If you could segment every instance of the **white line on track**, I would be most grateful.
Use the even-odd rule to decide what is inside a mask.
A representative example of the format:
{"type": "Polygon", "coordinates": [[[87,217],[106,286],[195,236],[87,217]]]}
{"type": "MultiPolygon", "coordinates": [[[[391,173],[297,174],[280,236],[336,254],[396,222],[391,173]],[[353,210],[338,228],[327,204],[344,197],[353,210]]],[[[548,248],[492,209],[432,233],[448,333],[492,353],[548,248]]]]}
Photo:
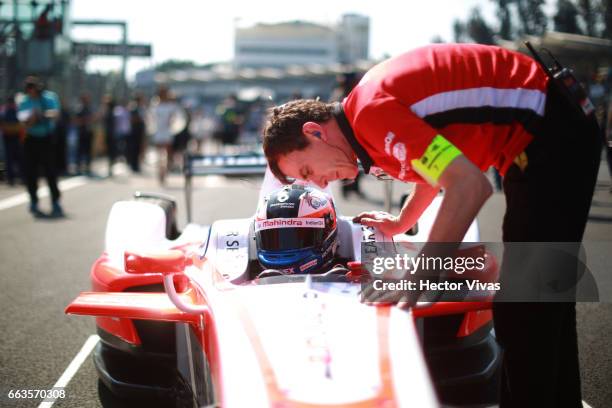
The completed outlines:
{"type": "MultiPolygon", "coordinates": [[[[10,208],[29,202],[29,195],[25,192],[24,192],[2,200],[0,200],[0,210],[4,210],[10,208]]],[[[62,192],[70,190],[83,185],[87,183],[87,178],[83,176],[77,176],[59,182],[58,187],[62,192]]],[[[49,196],[49,190],[47,186],[38,188],[38,197],[43,198],[49,196]]]]}
{"type": "MultiPolygon", "coordinates": [[[[98,335],[91,335],[86,341],[81,349],[71,362],[53,387],[54,388],[65,388],[76,373],[85,360],[99,341],[100,339],[98,335]]],[[[50,408],[58,398],[44,400],[37,408],[50,408]]]]}

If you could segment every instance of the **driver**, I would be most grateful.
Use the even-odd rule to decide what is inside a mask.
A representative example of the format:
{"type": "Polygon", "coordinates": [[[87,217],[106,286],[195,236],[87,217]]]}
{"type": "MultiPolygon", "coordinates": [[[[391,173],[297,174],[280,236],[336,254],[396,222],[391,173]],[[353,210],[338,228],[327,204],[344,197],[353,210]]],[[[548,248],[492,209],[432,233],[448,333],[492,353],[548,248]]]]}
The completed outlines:
{"type": "Polygon", "coordinates": [[[258,261],[264,269],[273,269],[289,274],[320,273],[333,262],[338,246],[336,212],[332,198],[325,193],[311,187],[298,184],[284,186],[262,199],[258,208],[254,221],[254,226],[258,261]]]}

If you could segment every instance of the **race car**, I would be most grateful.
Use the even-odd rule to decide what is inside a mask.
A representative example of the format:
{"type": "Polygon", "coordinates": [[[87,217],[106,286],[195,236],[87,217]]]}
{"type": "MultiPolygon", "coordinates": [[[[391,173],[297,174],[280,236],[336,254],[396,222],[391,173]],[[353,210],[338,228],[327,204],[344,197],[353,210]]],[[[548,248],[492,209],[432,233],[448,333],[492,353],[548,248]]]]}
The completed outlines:
{"type": "MultiPolygon", "coordinates": [[[[441,202],[438,197],[419,221],[417,234],[390,238],[369,227],[353,223],[350,217],[333,215],[333,231],[313,231],[331,222],[317,210],[333,199],[328,192],[301,194],[300,202],[309,200],[311,231],[299,230],[298,248],[283,248],[290,236],[273,230],[269,221],[291,217],[275,217],[268,221],[269,211],[259,208],[251,218],[219,220],[207,227],[190,222],[179,234],[176,227],[176,206],[171,198],[158,195],[137,194],[134,200],[114,203],[107,222],[105,251],[91,269],[92,292],[83,292],[67,308],[66,313],[96,316],[97,331],[101,339],[93,355],[100,380],[117,397],[132,399],[163,399],[176,406],[274,407],[406,406],[435,407],[442,403],[460,405],[494,401],[500,355],[492,330],[490,301],[422,303],[408,310],[388,305],[369,305],[360,301],[359,293],[364,270],[361,264],[361,247],[365,242],[425,241],[441,202]],[[303,250],[314,236],[332,243],[314,254],[303,250]]],[[[263,181],[260,201],[281,209],[296,194],[275,184],[269,172],[263,181]]],[[[478,242],[477,224],[471,226],[464,241],[478,242]]],[[[493,256],[486,268],[493,274],[497,268],[493,256]]]]}

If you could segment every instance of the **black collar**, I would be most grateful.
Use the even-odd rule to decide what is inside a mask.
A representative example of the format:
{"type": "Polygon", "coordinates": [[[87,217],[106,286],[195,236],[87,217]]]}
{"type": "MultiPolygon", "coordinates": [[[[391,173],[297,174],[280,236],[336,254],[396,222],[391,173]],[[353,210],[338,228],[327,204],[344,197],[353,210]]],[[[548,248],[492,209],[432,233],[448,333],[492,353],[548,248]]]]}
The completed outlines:
{"type": "Polygon", "coordinates": [[[338,102],[334,104],[332,113],[342,133],[348,142],[361,163],[363,167],[365,174],[369,174],[370,168],[373,164],[373,161],[365,149],[357,140],[344,112],[342,104],[338,102]]]}

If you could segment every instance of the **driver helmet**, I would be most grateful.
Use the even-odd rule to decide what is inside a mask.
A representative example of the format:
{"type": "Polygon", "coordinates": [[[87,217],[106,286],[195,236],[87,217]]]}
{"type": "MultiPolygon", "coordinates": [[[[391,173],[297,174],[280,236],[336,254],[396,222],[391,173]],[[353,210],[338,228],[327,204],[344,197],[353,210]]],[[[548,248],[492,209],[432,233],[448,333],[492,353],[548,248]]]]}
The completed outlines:
{"type": "Polygon", "coordinates": [[[290,274],[296,274],[317,273],[323,268],[330,265],[335,256],[338,244],[337,239],[337,224],[335,207],[330,196],[323,192],[312,187],[299,184],[285,186],[263,198],[258,208],[254,221],[254,227],[258,260],[265,269],[275,269],[290,274]]]}

